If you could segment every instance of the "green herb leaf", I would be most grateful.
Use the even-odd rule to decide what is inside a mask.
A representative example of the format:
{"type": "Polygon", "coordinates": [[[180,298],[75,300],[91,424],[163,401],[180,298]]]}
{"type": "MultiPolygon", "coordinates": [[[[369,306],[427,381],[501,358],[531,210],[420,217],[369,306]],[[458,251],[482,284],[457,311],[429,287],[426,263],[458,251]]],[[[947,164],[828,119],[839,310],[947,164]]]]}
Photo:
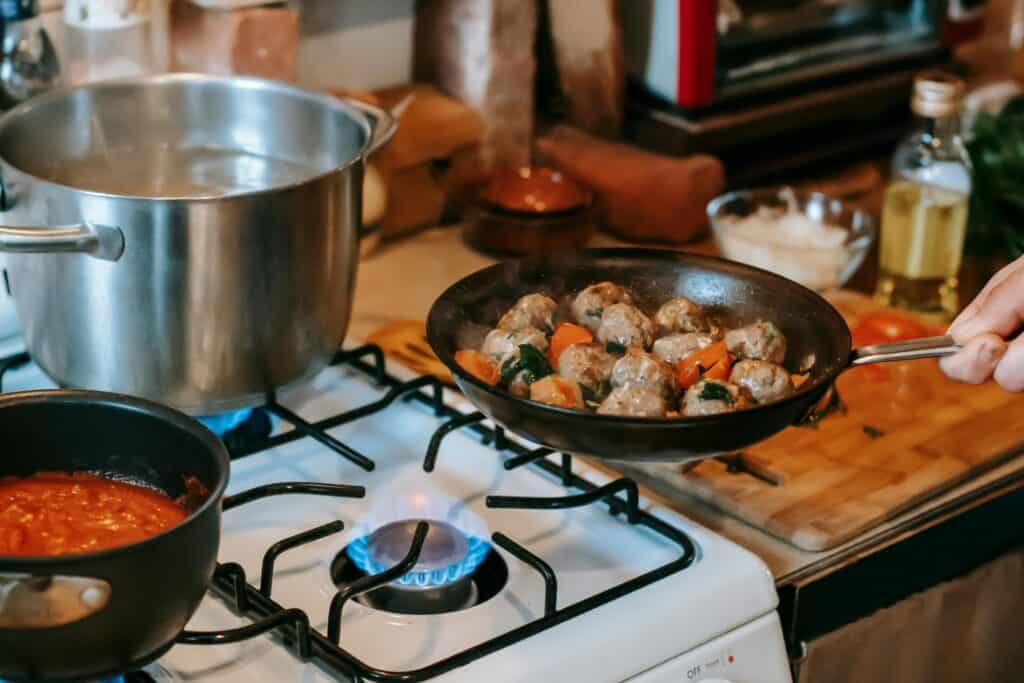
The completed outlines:
{"type": "Polygon", "coordinates": [[[523,368],[520,359],[509,358],[502,365],[500,371],[500,382],[501,386],[506,388],[510,384],[523,368]]]}
{"type": "Polygon", "coordinates": [[[733,397],[726,387],[718,383],[709,381],[704,384],[701,392],[698,398],[703,401],[723,401],[731,405],[734,403],[733,397]]]}
{"type": "Polygon", "coordinates": [[[519,346],[520,354],[519,362],[523,371],[523,382],[529,385],[548,375],[552,374],[552,369],[544,353],[532,345],[528,344],[523,344],[519,346]]]}
{"type": "Polygon", "coordinates": [[[604,308],[596,308],[594,309],[587,309],[585,312],[587,316],[591,317],[595,317],[599,318],[603,316],[604,308]]]}
{"type": "Polygon", "coordinates": [[[968,145],[972,168],[972,190],[970,198],[969,221],[965,248],[968,253],[978,258],[1003,258],[1012,260],[1024,253],[1024,209],[1019,201],[1024,195],[1024,97],[1018,96],[1009,101],[997,117],[982,111],[975,119],[968,145]]]}
{"type": "Polygon", "coordinates": [[[865,424],[862,428],[865,434],[869,436],[870,438],[875,439],[879,438],[885,435],[884,431],[870,425],[865,424]]]}
{"type": "Polygon", "coordinates": [[[612,341],[606,342],[606,352],[612,354],[621,355],[626,353],[627,347],[623,345],[612,341]]]}

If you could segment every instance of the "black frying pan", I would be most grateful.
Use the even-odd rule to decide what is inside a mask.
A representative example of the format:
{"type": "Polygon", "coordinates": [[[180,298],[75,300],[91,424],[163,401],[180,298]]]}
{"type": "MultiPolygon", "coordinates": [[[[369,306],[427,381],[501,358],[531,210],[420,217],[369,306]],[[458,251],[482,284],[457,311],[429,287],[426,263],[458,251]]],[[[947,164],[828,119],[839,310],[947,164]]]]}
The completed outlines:
{"type": "Polygon", "coordinates": [[[476,272],[453,285],[434,303],[427,321],[428,340],[437,356],[446,364],[464,395],[497,424],[532,441],[557,450],[609,460],[683,462],[740,450],[807,419],[841,372],[853,365],[947,355],[957,350],[949,338],[939,337],[851,350],[851,334],[843,318],[828,302],[809,289],[772,273],[725,260],[665,250],[597,249],[569,257],[531,259],[501,263],[476,272]],[[484,335],[516,300],[525,293],[542,292],[562,302],[589,284],[609,280],[636,291],[646,308],[653,308],[671,297],[684,296],[698,302],[731,327],[761,320],[776,322],[788,339],[786,368],[810,373],[800,390],[784,400],[723,415],[680,418],[636,418],[599,415],[558,408],[515,397],[474,378],[455,364],[454,353],[461,348],[478,348],[484,335]]]}

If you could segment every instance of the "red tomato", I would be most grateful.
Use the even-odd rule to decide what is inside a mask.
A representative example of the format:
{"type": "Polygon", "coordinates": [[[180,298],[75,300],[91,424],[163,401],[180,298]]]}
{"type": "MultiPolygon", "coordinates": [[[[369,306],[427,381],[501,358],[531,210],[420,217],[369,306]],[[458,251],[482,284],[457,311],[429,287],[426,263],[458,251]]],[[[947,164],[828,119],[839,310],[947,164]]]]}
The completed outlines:
{"type": "Polygon", "coordinates": [[[852,332],[859,346],[892,341],[903,341],[928,336],[930,332],[923,324],[909,317],[891,313],[874,313],[862,317],[852,332]]]}
{"type": "MultiPolygon", "coordinates": [[[[867,315],[860,319],[852,331],[853,344],[856,348],[891,342],[909,340],[927,336],[933,332],[915,319],[897,314],[880,312],[867,315]]],[[[855,369],[859,375],[872,382],[886,382],[890,376],[889,370],[878,365],[870,365],[855,369]]]]}

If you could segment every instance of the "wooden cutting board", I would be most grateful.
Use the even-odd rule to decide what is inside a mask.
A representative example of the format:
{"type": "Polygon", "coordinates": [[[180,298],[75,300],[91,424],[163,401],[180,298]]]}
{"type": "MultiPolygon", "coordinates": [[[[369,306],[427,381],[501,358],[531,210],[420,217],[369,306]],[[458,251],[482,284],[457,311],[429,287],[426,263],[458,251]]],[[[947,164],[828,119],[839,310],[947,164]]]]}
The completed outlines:
{"type": "MultiPolygon", "coordinates": [[[[694,496],[799,548],[816,552],[839,545],[865,530],[1024,452],[1024,396],[1007,393],[994,383],[978,386],[963,386],[947,380],[933,359],[860,368],[846,373],[836,382],[846,410],[825,418],[816,428],[791,428],[739,455],[738,465],[757,474],[734,472],[719,460],[703,461],[687,472],[677,465],[616,466],[668,499],[694,496]]],[[[861,315],[880,309],[865,295],[838,291],[828,296],[853,326],[861,315]]]]}

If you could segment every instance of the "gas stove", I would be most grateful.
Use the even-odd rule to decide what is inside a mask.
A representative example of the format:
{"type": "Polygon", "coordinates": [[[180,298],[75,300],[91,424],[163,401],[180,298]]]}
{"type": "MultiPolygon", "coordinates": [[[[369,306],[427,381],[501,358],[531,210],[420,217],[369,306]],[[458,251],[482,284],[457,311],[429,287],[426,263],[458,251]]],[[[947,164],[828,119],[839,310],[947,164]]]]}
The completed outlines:
{"type": "MultiPolygon", "coordinates": [[[[759,558],[673,512],[644,501],[631,479],[612,479],[578,459],[521,442],[494,425],[433,378],[417,376],[385,361],[379,348],[366,346],[339,353],[333,365],[307,384],[267,398],[267,404],[241,415],[204,418],[206,425],[221,429],[233,458],[229,493],[254,488],[255,494],[225,510],[218,565],[210,591],[177,644],[154,665],[128,677],[133,680],[237,682],[258,680],[495,681],[717,681],[773,683],[790,681],[772,577],[759,558]],[[324,484],[349,484],[324,496],[324,484]]],[[[0,389],[6,392],[54,386],[35,364],[9,344],[0,351],[0,389]]]]}

